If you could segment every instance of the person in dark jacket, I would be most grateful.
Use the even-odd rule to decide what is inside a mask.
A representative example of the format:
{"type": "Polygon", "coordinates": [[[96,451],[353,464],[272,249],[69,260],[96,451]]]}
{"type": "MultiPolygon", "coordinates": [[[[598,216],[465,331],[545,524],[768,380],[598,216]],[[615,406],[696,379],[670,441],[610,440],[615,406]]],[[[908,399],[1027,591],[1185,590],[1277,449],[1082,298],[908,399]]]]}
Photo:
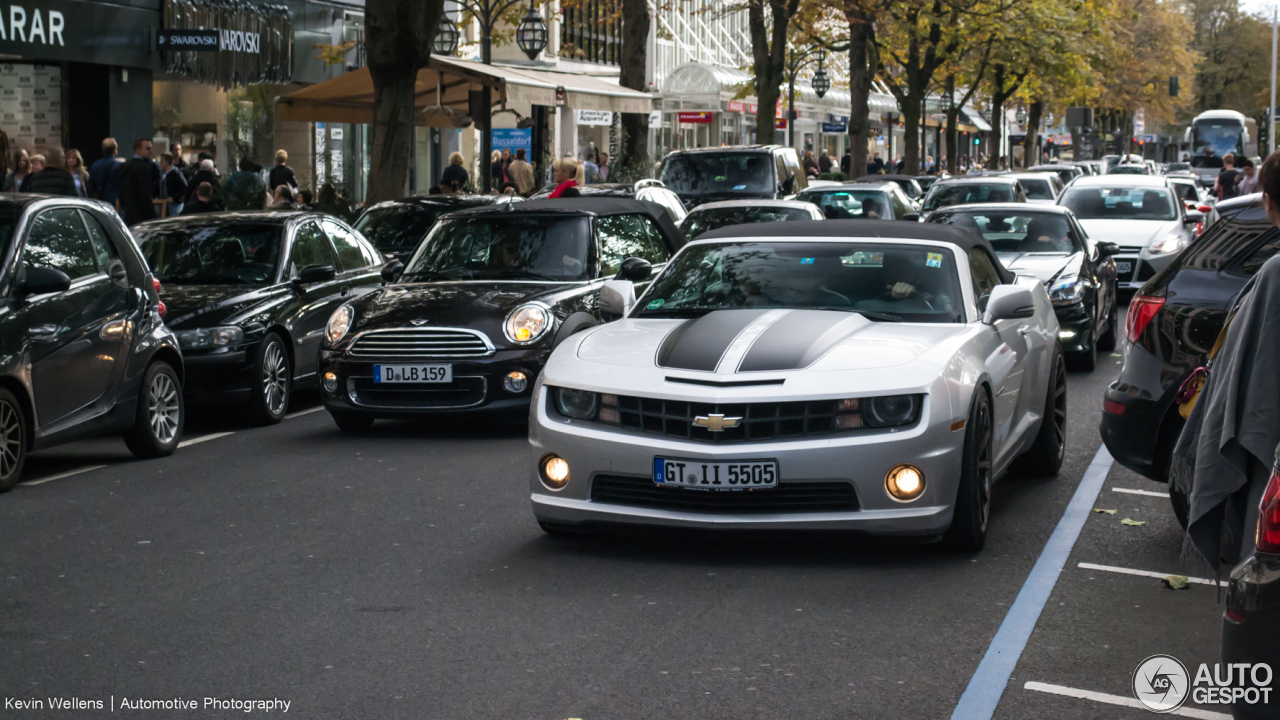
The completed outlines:
{"type": "Polygon", "coordinates": [[[456,151],[450,154],[449,162],[449,166],[444,169],[440,177],[440,184],[451,184],[456,187],[455,192],[462,189],[467,182],[469,178],[467,170],[463,167],[464,163],[464,159],[461,153],[456,151]]]}
{"type": "Polygon", "coordinates": [[[65,162],[64,150],[60,147],[54,146],[48,148],[45,153],[45,167],[39,171],[30,175],[24,182],[24,192],[40,194],[70,196],[75,197],[79,195],[72,177],[64,168],[65,162]]]}
{"type": "Polygon", "coordinates": [[[182,215],[187,215],[212,212],[219,212],[223,210],[222,206],[213,200],[213,188],[211,184],[207,182],[201,182],[195,190],[194,198],[185,205],[182,215]]]}
{"type": "Polygon", "coordinates": [[[277,188],[281,185],[287,185],[296,191],[297,187],[294,170],[287,165],[288,155],[286,151],[282,149],[276,152],[275,157],[275,165],[268,174],[268,188],[277,188]]]}
{"type": "Polygon", "coordinates": [[[162,188],[161,197],[170,199],[168,214],[172,216],[181,214],[189,193],[187,180],[181,171],[174,163],[175,159],[171,153],[162,153],[160,165],[162,176],[162,188]]]}
{"type": "Polygon", "coordinates": [[[118,177],[120,196],[118,200],[119,212],[126,225],[130,226],[156,217],[156,210],[152,201],[156,198],[160,175],[159,168],[151,159],[153,149],[151,139],[142,138],[135,141],[133,146],[134,154],[132,158],[121,165],[118,171],[118,177]]]}
{"type": "Polygon", "coordinates": [[[188,183],[189,192],[188,197],[188,201],[194,201],[196,190],[201,183],[208,183],[216,190],[219,183],[218,177],[214,169],[214,162],[210,159],[207,158],[199,160],[198,169],[190,179],[188,183]]]}
{"type": "Polygon", "coordinates": [[[119,195],[117,177],[114,172],[119,162],[117,141],[113,138],[105,138],[102,143],[102,157],[91,165],[89,172],[89,180],[88,197],[102,200],[109,203],[114,203],[119,195]]]}

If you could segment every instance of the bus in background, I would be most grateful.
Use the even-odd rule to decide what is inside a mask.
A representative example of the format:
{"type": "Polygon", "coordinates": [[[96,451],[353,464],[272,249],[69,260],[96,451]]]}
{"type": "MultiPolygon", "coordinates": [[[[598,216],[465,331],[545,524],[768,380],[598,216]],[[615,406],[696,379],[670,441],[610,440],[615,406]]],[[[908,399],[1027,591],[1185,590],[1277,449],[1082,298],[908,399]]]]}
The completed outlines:
{"type": "Polygon", "coordinates": [[[1258,154],[1256,121],[1238,112],[1229,110],[1212,110],[1201,113],[1194,118],[1185,135],[1192,171],[1204,186],[1213,186],[1223,165],[1222,159],[1228,152],[1238,157],[1256,158],[1258,154]]]}

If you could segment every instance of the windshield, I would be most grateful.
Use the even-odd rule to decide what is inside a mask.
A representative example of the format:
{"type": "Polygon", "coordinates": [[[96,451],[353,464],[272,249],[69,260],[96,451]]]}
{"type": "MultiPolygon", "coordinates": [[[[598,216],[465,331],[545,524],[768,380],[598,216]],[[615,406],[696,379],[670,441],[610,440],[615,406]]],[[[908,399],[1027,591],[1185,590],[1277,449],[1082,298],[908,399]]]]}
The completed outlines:
{"type": "Polygon", "coordinates": [[[663,167],[661,181],[670,189],[682,196],[693,196],[742,193],[761,194],[774,193],[774,170],[771,156],[765,153],[722,152],[675,154],[668,158],[663,167]]]}
{"type": "Polygon", "coordinates": [[[720,309],[765,308],[827,309],[860,312],[875,320],[950,323],[963,321],[962,300],[952,251],[929,246],[864,243],[745,242],[688,246],[678,254],[638,302],[638,317],[689,317],[720,309]]]}
{"type": "Polygon", "coordinates": [[[1117,188],[1073,188],[1065,192],[1059,204],[1072,210],[1078,219],[1154,220],[1165,221],[1175,220],[1178,216],[1171,193],[1167,189],[1146,187],[1121,187],[1117,188]]]}
{"type": "Polygon", "coordinates": [[[284,226],[277,224],[230,223],[213,226],[137,228],[133,233],[154,275],[164,284],[208,284],[263,285],[272,281],[279,258],[284,226]]]}
{"type": "Polygon", "coordinates": [[[1199,194],[1195,182],[1175,182],[1173,185],[1180,198],[1185,201],[1194,202],[1199,202],[1199,194]]]}
{"type": "Polygon", "coordinates": [[[1066,218],[1053,213],[993,212],[949,212],[932,215],[929,221],[972,230],[984,236],[998,253],[1072,253],[1079,249],[1066,218]]]}
{"type": "Polygon", "coordinates": [[[461,279],[524,279],[562,281],[586,280],[591,231],[590,218],[579,216],[508,216],[503,213],[443,221],[435,226],[411,260],[403,276],[404,280],[461,279]]]}
{"type": "Polygon", "coordinates": [[[803,208],[769,207],[732,207],[696,210],[686,217],[681,229],[689,241],[705,233],[718,228],[734,225],[776,222],[814,220],[811,212],[803,208]]]}
{"type": "Polygon", "coordinates": [[[1015,201],[1012,188],[1008,183],[936,183],[924,200],[924,210],[929,211],[948,206],[982,203],[1007,202],[1015,201]]]}
{"type": "Polygon", "coordinates": [[[453,208],[406,205],[395,205],[387,207],[372,209],[361,217],[355,227],[381,251],[412,251],[430,229],[437,217],[453,208]]]}
{"type": "Polygon", "coordinates": [[[1191,167],[1190,163],[1184,162],[1169,163],[1166,169],[1166,173],[1183,172],[1190,171],[1191,167]]]}
{"type": "Polygon", "coordinates": [[[1194,122],[1191,129],[1191,146],[1196,152],[1191,161],[1192,167],[1219,168],[1223,166],[1222,159],[1228,153],[1241,154],[1243,150],[1244,127],[1236,120],[1203,120],[1194,122]]]}
{"type": "Polygon", "coordinates": [[[1146,167],[1141,165],[1117,165],[1109,170],[1107,174],[1122,174],[1145,175],[1147,171],[1146,167]]]}
{"type": "Polygon", "coordinates": [[[940,178],[936,176],[923,176],[915,178],[917,183],[923,191],[926,191],[940,178]]]}
{"type": "Polygon", "coordinates": [[[825,189],[821,190],[808,190],[797,195],[796,199],[817,204],[827,219],[893,219],[887,196],[884,192],[877,190],[825,189]]]}
{"type": "Polygon", "coordinates": [[[1055,199],[1050,182],[1046,179],[1024,179],[1020,181],[1028,199],[1036,199],[1051,200],[1055,199]]]}

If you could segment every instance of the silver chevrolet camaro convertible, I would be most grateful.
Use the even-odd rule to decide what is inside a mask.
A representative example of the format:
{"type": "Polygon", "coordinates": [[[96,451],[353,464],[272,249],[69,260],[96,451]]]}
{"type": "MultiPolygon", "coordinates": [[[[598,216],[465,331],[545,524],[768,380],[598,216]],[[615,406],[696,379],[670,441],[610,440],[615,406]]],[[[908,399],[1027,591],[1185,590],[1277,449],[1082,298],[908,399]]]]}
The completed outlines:
{"type": "Polygon", "coordinates": [[[976,551],[986,542],[993,483],[1009,470],[1041,477],[1058,473],[1065,444],[1066,374],[1053,307],[1041,282],[1004,270],[985,238],[961,229],[900,222],[839,220],[738,226],[714,231],[685,246],[636,300],[634,282],[648,279],[638,259],[600,289],[600,310],[622,318],[571,336],[554,351],[536,384],[529,421],[532,504],[535,518],[552,535],[609,524],[747,529],[828,529],[941,539],[956,547],[976,551]]]}

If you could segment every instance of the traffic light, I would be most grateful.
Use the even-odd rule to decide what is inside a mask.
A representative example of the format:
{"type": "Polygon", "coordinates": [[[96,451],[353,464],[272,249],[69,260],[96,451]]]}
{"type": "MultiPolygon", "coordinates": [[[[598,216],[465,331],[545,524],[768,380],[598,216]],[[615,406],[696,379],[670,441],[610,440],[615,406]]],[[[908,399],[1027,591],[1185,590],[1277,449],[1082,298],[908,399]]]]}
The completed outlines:
{"type": "Polygon", "coordinates": [[[974,138],[974,144],[975,146],[979,146],[981,142],[980,138],[974,138]]]}
{"type": "Polygon", "coordinates": [[[1177,97],[1179,93],[1179,79],[1176,75],[1169,78],[1169,95],[1172,97],[1177,97]]]}

